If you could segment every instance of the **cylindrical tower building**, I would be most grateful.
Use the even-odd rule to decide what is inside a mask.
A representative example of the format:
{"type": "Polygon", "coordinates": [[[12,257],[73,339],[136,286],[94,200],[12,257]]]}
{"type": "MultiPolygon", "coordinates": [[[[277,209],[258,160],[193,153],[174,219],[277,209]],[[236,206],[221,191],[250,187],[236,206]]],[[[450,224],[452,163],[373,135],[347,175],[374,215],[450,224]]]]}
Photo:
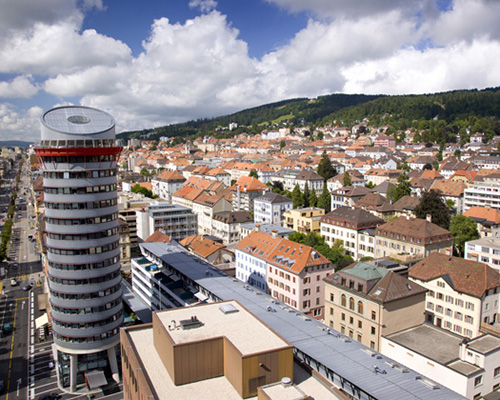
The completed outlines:
{"type": "Polygon", "coordinates": [[[34,149],[42,161],[45,209],[46,267],[50,299],[52,327],[58,372],[59,384],[68,390],[75,391],[80,384],[89,384],[87,375],[92,371],[93,381],[104,376],[118,380],[117,352],[119,345],[119,329],[123,322],[123,316],[116,183],[117,160],[122,148],[115,145],[115,125],[113,117],[101,110],[77,106],[65,106],[48,110],[41,118],[41,141],[34,149]]]}

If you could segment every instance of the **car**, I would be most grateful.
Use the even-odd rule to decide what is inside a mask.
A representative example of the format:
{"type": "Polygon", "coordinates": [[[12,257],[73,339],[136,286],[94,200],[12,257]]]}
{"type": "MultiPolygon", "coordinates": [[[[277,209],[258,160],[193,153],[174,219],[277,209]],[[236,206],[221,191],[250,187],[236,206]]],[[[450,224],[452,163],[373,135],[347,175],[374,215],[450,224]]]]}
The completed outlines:
{"type": "Polygon", "coordinates": [[[28,285],[23,286],[23,290],[26,291],[28,291],[32,289],[32,285],[28,284],[28,285]]]}
{"type": "Polygon", "coordinates": [[[17,280],[14,278],[13,277],[10,281],[11,286],[17,286],[18,284],[17,280]]]}
{"type": "Polygon", "coordinates": [[[13,263],[12,266],[15,270],[16,269],[18,268],[18,264],[17,263],[13,263]]]}

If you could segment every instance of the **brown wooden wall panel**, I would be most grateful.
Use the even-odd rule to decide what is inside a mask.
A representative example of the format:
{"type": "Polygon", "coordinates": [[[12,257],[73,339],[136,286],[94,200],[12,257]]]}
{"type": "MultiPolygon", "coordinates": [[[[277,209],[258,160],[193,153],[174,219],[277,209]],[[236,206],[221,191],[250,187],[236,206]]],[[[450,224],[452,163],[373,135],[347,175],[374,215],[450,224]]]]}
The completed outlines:
{"type": "Polygon", "coordinates": [[[172,340],[168,334],[167,330],[159,320],[156,314],[157,313],[153,313],[153,340],[154,346],[158,354],[169,374],[173,382],[175,382],[175,376],[176,372],[174,366],[174,352],[172,340]]]}
{"type": "Polygon", "coordinates": [[[179,385],[194,382],[224,375],[223,338],[215,338],[215,339],[199,342],[194,342],[186,344],[174,346],[174,359],[175,377],[174,384],[179,385]]]}
{"type": "Polygon", "coordinates": [[[239,394],[243,397],[242,364],[242,356],[240,352],[229,340],[225,339],[224,342],[224,374],[225,376],[239,394]]]}

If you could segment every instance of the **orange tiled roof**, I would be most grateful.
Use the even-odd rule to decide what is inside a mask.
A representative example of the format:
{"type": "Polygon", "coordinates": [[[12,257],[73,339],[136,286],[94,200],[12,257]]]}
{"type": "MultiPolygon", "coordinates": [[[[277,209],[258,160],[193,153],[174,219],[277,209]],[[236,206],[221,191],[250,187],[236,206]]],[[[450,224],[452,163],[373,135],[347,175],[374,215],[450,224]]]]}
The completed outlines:
{"type": "Polygon", "coordinates": [[[179,243],[186,248],[191,250],[195,253],[205,258],[209,257],[211,255],[217,251],[227,247],[220,243],[207,239],[202,236],[197,235],[193,235],[182,239],[179,243]]]}
{"type": "Polygon", "coordinates": [[[485,207],[473,206],[463,213],[463,215],[472,218],[482,219],[493,222],[496,224],[500,224],[500,210],[485,207]]]}
{"type": "Polygon", "coordinates": [[[243,176],[238,179],[238,180],[234,186],[236,189],[239,185],[239,190],[242,191],[258,191],[269,190],[269,187],[257,179],[253,177],[247,176],[243,176]]]}

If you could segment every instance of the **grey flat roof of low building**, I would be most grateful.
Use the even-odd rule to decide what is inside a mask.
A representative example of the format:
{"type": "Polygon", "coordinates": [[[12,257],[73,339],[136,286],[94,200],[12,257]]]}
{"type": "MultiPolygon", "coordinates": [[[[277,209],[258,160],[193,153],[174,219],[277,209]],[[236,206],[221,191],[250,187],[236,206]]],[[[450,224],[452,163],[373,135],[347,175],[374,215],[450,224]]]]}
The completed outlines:
{"type": "Polygon", "coordinates": [[[310,365],[325,376],[333,372],[333,382],[344,390],[352,388],[362,391],[361,398],[392,400],[411,399],[466,399],[458,394],[440,385],[438,389],[433,389],[417,379],[418,374],[411,370],[406,374],[396,368],[392,368],[386,363],[394,361],[373,351],[359,343],[331,329],[319,322],[274,299],[265,293],[217,270],[209,264],[199,259],[183,250],[167,244],[159,243],[144,243],[140,245],[146,254],[158,258],[223,301],[235,299],[271,328],[294,346],[297,355],[309,360],[310,365]],[[318,362],[324,367],[319,369],[318,362]]]}
{"type": "Polygon", "coordinates": [[[288,235],[293,233],[296,231],[295,230],[281,226],[272,224],[258,223],[245,223],[240,225],[240,229],[243,229],[254,230],[256,225],[260,225],[259,230],[265,233],[271,234],[273,230],[276,230],[278,235],[288,234],[288,235]]]}
{"type": "Polygon", "coordinates": [[[439,363],[444,365],[459,358],[459,347],[464,338],[456,335],[451,332],[438,329],[434,326],[425,324],[385,336],[386,338],[413,351],[439,363]]]}
{"type": "Polygon", "coordinates": [[[473,339],[468,342],[468,348],[482,354],[486,354],[493,351],[498,351],[500,348],[500,338],[495,336],[489,335],[484,335],[486,336],[481,336],[473,339]]]}

